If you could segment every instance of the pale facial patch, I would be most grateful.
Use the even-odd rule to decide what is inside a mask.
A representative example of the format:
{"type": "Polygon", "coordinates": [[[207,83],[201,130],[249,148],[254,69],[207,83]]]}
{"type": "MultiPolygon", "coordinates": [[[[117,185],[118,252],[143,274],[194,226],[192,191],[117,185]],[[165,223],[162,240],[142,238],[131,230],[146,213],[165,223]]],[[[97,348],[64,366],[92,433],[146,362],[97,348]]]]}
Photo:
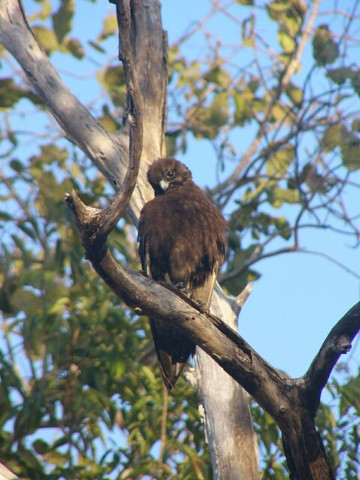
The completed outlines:
{"type": "Polygon", "coordinates": [[[161,188],[164,192],[168,189],[169,185],[169,182],[167,180],[163,179],[161,180],[160,180],[159,184],[161,188]]]}

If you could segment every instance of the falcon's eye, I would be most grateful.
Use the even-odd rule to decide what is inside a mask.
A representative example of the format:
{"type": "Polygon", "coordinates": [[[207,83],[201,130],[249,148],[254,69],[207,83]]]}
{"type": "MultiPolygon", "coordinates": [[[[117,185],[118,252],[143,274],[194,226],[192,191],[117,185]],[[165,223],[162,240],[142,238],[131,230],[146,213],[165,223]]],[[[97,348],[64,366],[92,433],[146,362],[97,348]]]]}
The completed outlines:
{"type": "Polygon", "coordinates": [[[175,171],[173,170],[169,170],[171,171],[167,172],[166,177],[167,175],[167,179],[171,180],[172,179],[175,177],[175,171]]]}

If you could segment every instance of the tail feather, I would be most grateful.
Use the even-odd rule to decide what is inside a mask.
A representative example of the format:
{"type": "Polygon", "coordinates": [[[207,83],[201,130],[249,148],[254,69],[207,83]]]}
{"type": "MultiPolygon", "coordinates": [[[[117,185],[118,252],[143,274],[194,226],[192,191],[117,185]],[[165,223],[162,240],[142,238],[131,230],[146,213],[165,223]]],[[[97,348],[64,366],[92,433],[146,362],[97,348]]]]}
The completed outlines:
{"type": "MultiPolygon", "coordinates": [[[[159,366],[163,381],[167,389],[170,390],[174,387],[190,356],[195,354],[196,345],[184,334],[166,322],[158,319],[150,319],[150,323],[156,351],[158,358],[159,366]]],[[[201,303],[202,307],[206,309],[210,307],[211,298],[217,276],[218,264],[216,264],[214,269],[201,287],[191,290],[191,295],[192,299],[201,303]]]]}
{"type": "Polygon", "coordinates": [[[166,322],[158,319],[150,319],[150,323],[156,351],[158,358],[159,366],[163,381],[167,389],[170,390],[174,387],[190,355],[194,355],[196,345],[183,334],[175,328],[170,325],[166,322]]]}

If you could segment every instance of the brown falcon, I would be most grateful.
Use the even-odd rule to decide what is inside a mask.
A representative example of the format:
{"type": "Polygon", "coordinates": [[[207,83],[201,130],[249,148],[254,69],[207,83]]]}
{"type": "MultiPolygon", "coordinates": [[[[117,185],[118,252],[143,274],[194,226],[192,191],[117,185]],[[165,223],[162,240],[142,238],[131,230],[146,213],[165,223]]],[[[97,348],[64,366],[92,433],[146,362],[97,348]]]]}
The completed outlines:
{"type": "MultiPolygon", "coordinates": [[[[182,163],[168,156],[155,161],[148,170],[148,180],[154,190],[155,198],[147,203],[141,211],[138,236],[140,257],[143,271],[157,281],[165,281],[181,288],[185,288],[190,297],[199,302],[206,308],[209,306],[218,270],[224,259],[226,222],[220,212],[193,181],[190,170],[182,163]]],[[[195,344],[176,328],[159,319],[150,319],[151,328],[158,357],[160,369],[165,386],[168,390],[174,387],[179,376],[190,355],[195,353],[195,344]]]]}

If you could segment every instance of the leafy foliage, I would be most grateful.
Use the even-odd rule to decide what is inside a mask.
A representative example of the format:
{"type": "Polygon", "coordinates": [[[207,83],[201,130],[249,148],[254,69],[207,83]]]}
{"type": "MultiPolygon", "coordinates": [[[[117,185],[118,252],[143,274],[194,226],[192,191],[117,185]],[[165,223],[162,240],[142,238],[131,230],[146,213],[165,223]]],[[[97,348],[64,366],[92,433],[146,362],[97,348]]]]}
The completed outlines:
{"type": "MultiPolygon", "coordinates": [[[[90,205],[102,205],[112,196],[102,178],[77,149],[66,143],[45,112],[41,101],[29,88],[5,52],[1,49],[0,109],[1,125],[0,223],[2,340],[0,346],[0,455],[3,461],[23,478],[105,479],[110,478],[211,479],[210,463],[195,394],[182,377],[169,401],[167,418],[163,419],[164,398],[146,318],[133,316],[106,288],[83,259],[83,252],[71,218],[63,202],[64,193],[74,187],[90,205]],[[160,435],[165,422],[166,440],[160,435]]],[[[360,125],[356,114],[360,95],[359,70],[351,57],[353,16],[343,15],[344,29],[331,22],[317,21],[311,26],[308,39],[304,33],[310,17],[311,5],[299,0],[264,1],[238,0],[227,9],[229,25],[236,22],[239,43],[199,25],[170,48],[168,154],[186,152],[191,137],[210,143],[216,154],[222,181],[208,193],[229,213],[229,254],[221,281],[228,292],[237,294],[245,284],[260,277],[253,265],[267,256],[301,249],[300,232],[309,226],[343,231],[358,244],[359,226],[344,193],[348,185],[357,191],[360,151],[360,125]],[[187,40],[203,42],[201,57],[187,45],[187,40]],[[302,60],[303,51],[311,60],[302,60]]],[[[29,18],[33,31],[48,55],[84,72],[95,61],[99,66],[96,73],[81,76],[79,94],[85,96],[84,81],[95,90],[92,99],[85,98],[99,121],[111,133],[121,128],[125,98],[124,73],[113,53],[117,51],[117,27],[115,15],[103,10],[103,19],[94,19],[89,40],[77,27],[80,4],[71,0],[62,0],[54,7],[46,0],[29,7],[29,18]]],[[[333,381],[329,389],[338,405],[323,405],[317,421],[339,478],[355,479],[359,470],[359,373],[342,382],[333,381]]],[[[280,480],[287,477],[279,433],[270,417],[253,405],[255,427],[258,433],[264,478],[280,480]]],[[[110,246],[131,268],[139,268],[133,228],[124,221],[111,235],[110,246]]]]}

